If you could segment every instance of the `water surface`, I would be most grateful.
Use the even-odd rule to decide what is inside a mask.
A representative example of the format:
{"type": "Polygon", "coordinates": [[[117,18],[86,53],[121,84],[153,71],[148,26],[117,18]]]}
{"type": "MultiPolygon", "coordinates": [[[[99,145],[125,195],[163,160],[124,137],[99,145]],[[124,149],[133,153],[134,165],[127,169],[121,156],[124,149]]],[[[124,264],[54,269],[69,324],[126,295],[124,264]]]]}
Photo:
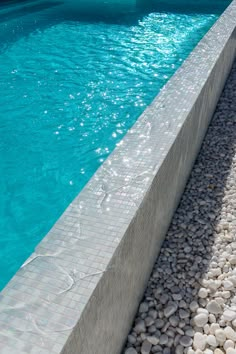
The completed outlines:
{"type": "Polygon", "coordinates": [[[0,201],[0,289],[6,284],[63,212],[68,205],[80,191],[142,112],[176,70],[198,42],[218,18],[227,2],[211,4],[207,7],[206,2],[198,1],[198,6],[192,6],[186,1],[150,3],[148,8],[122,7],[116,12],[114,7],[101,6],[101,11],[89,11],[87,7],[76,8],[70,1],[65,5],[63,1],[5,1],[0,7],[0,161],[1,172],[0,179],[1,194],[0,201]]]}

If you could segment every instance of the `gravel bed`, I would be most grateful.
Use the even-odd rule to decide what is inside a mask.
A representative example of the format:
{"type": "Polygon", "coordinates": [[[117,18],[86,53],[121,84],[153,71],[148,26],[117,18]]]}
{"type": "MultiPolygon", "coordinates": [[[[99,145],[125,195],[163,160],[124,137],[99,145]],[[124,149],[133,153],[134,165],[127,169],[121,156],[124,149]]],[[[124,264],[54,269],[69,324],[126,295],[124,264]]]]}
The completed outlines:
{"type": "Polygon", "coordinates": [[[212,121],[178,208],[176,211],[150,278],[142,301],[140,305],[123,353],[128,354],[148,354],[152,353],[161,354],[180,354],[184,353],[193,354],[236,354],[236,150],[236,63],[235,63],[218,104],[212,121]]]}

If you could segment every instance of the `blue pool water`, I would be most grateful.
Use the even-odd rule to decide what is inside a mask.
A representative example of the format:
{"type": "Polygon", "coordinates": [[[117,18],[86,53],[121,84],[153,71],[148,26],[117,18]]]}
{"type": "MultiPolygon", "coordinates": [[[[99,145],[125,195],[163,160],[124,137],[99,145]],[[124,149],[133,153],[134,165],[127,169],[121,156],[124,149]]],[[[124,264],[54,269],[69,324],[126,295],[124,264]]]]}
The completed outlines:
{"type": "Polygon", "coordinates": [[[12,0],[1,3],[0,10],[0,163],[1,170],[0,179],[1,194],[0,202],[0,290],[6,284],[82,188],[166,82],[173,74],[193,48],[212,25],[229,2],[212,1],[207,7],[206,1],[198,1],[195,7],[188,1],[174,1],[174,5],[167,1],[151,2],[150,7],[120,6],[119,11],[115,11],[115,5],[109,8],[97,6],[95,11],[89,13],[88,7],[73,8],[69,1],[26,1],[16,2],[12,0]]]}

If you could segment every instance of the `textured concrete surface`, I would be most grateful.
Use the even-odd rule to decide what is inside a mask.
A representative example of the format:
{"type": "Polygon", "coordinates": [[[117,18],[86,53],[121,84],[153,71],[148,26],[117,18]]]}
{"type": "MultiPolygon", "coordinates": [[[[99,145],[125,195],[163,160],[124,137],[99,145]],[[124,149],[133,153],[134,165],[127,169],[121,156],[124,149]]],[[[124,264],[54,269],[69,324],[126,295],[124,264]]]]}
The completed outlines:
{"type": "Polygon", "coordinates": [[[235,33],[236,1],[234,1],[152,103],[79,195],[71,204],[49,233],[38,246],[34,253],[21,268],[0,295],[0,344],[1,354],[20,354],[24,353],[65,354],[118,354],[129,330],[151,270],[175,209],[178,203],[204,136],[235,55],[235,33]]]}

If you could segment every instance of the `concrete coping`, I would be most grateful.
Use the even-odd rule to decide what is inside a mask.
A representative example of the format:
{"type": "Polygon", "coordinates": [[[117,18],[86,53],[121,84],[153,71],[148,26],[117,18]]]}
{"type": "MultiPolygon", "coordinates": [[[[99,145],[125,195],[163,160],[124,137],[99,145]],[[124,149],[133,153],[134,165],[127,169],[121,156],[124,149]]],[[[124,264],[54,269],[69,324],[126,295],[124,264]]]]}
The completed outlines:
{"type": "Polygon", "coordinates": [[[131,324],[156,257],[160,248],[174,211],[180,198],[235,56],[236,46],[236,0],[234,0],[193,51],[184,63],[141,116],[112,153],[38,246],[33,253],[0,294],[0,354],[119,354],[131,324]]]}

